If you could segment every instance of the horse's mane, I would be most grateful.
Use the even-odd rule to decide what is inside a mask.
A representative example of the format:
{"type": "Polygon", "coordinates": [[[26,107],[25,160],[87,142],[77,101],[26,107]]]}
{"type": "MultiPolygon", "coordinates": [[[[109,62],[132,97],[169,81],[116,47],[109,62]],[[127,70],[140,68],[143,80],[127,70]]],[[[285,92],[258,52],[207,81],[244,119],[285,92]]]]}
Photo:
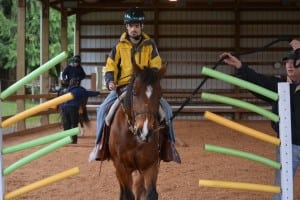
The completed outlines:
{"type": "Polygon", "coordinates": [[[128,86],[127,87],[127,93],[124,99],[124,103],[125,109],[129,109],[131,106],[132,95],[133,89],[134,84],[137,77],[141,80],[141,83],[148,85],[152,85],[157,81],[159,80],[158,71],[156,68],[144,67],[144,69],[134,73],[128,86]]]}

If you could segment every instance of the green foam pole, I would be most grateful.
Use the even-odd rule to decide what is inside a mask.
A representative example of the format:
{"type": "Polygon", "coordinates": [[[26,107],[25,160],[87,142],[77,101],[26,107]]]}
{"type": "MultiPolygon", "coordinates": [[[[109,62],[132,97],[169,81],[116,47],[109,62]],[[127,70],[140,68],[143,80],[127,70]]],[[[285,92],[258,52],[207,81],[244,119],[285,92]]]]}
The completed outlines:
{"type": "Polygon", "coordinates": [[[15,92],[21,87],[30,82],[37,77],[43,73],[56,65],[62,61],[67,58],[67,54],[65,51],[61,53],[53,58],[49,61],[45,63],[38,68],[33,71],[9,87],[0,94],[0,98],[3,99],[7,98],[9,96],[15,92]]]}
{"type": "Polygon", "coordinates": [[[37,159],[44,155],[45,155],[67,144],[71,143],[72,139],[70,137],[66,137],[51,144],[29,155],[21,159],[9,166],[3,170],[3,174],[4,176],[8,175],[19,168],[31,162],[32,161],[37,159]]]}
{"type": "Polygon", "coordinates": [[[230,155],[244,158],[250,160],[256,161],[276,169],[280,169],[281,168],[281,164],[277,162],[261,156],[259,156],[255,154],[242,151],[240,151],[229,148],[222,147],[214,145],[205,144],[204,149],[208,151],[220,153],[226,154],[230,155]]]}
{"type": "Polygon", "coordinates": [[[279,116],[269,111],[250,103],[239,100],[232,98],[227,97],[219,95],[207,93],[203,92],[201,95],[202,98],[208,100],[215,101],[231,105],[238,107],[244,108],[245,109],[250,110],[259,114],[275,122],[278,122],[279,120],[279,116]]]}
{"type": "Polygon", "coordinates": [[[203,67],[202,70],[202,74],[218,79],[244,88],[259,94],[269,98],[275,101],[278,100],[278,94],[272,91],[257,85],[252,83],[226,74],[206,67],[203,67]]]}
{"type": "Polygon", "coordinates": [[[2,149],[2,153],[3,155],[27,149],[37,146],[53,142],[66,137],[71,136],[77,135],[79,132],[79,127],[75,128],[64,131],[58,133],[43,137],[33,140],[19,144],[8,147],[2,149]]]}

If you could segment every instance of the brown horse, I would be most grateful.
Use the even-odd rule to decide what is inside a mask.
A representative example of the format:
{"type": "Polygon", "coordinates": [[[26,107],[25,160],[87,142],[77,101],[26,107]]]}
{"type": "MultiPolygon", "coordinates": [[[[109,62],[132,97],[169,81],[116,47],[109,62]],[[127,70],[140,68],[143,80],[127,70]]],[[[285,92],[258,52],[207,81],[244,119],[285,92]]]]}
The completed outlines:
{"type": "Polygon", "coordinates": [[[162,134],[160,130],[159,119],[159,108],[162,91],[160,81],[166,71],[166,67],[162,67],[159,71],[146,67],[142,71],[135,63],[133,67],[134,74],[130,83],[127,87],[127,92],[125,98],[117,110],[111,125],[110,130],[109,147],[110,155],[116,169],[116,174],[120,187],[120,200],[126,200],[142,199],[153,200],[158,199],[158,194],[156,188],[157,178],[159,169],[160,159],[159,158],[162,134]]]}

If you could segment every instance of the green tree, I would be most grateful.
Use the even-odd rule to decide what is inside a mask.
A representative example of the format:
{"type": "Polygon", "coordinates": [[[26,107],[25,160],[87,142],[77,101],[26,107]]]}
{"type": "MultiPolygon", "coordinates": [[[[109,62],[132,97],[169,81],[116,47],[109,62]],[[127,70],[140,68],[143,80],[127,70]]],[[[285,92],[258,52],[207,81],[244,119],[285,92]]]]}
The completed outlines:
{"type": "MultiPolygon", "coordinates": [[[[16,57],[17,59],[16,50],[17,24],[17,9],[15,0],[0,0],[0,27],[1,25],[0,34],[0,68],[7,69],[16,67],[16,57]]],[[[25,53],[27,72],[33,71],[35,69],[40,66],[40,2],[36,0],[26,0],[26,14],[25,53]]],[[[49,57],[51,58],[61,52],[60,35],[60,13],[56,10],[50,8],[49,47],[49,57]]],[[[69,17],[68,22],[69,22],[68,29],[68,52],[71,56],[74,48],[73,43],[73,33],[75,18],[73,17],[69,17]]],[[[58,75],[58,70],[54,70],[49,73],[54,76],[58,75]]]]}
{"type": "Polygon", "coordinates": [[[15,4],[14,2],[14,4],[9,0],[1,0],[0,3],[1,7],[0,11],[0,27],[1,25],[0,33],[0,68],[8,69],[10,68],[14,68],[16,65],[16,35],[17,31],[16,16],[16,12],[13,8],[15,4]]]}

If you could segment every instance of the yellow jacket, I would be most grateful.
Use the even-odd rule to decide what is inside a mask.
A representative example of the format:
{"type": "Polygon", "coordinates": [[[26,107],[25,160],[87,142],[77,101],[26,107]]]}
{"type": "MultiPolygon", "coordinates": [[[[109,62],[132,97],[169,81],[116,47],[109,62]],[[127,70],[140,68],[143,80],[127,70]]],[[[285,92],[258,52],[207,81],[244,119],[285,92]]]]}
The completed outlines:
{"type": "MultiPolygon", "coordinates": [[[[113,72],[113,80],[107,80],[106,76],[106,82],[113,81],[119,86],[125,85],[129,83],[132,75],[133,71],[131,60],[131,54],[133,45],[127,38],[127,34],[125,31],[121,36],[119,42],[115,45],[111,51],[109,56],[107,59],[106,65],[104,69],[106,74],[109,72],[113,72]]],[[[138,66],[142,69],[146,66],[146,67],[150,67],[160,69],[162,64],[162,61],[157,49],[155,42],[146,34],[142,32],[142,40],[135,48],[135,60],[138,66]]]]}

